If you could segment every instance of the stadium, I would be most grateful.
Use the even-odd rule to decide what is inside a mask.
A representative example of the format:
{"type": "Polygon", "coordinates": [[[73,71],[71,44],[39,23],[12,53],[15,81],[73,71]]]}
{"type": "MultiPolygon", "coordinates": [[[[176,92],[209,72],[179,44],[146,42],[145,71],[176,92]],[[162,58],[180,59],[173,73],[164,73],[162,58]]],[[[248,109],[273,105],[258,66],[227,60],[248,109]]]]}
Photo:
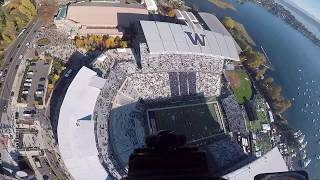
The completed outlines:
{"type": "Polygon", "coordinates": [[[61,156],[67,168],[75,179],[105,179],[109,176],[116,178],[120,178],[126,175],[128,171],[128,159],[133,150],[143,145],[145,136],[163,129],[169,129],[186,135],[188,145],[204,145],[221,136],[226,132],[222,117],[220,106],[216,99],[220,94],[221,86],[220,77],[223,71],[225,60],[239,61],[238,51],[233,39],[228,35],[203,28],[199,29],[191,26],[164,22],[146,21],[140,21],[140,27],[142,31],[142,37],[136,47],[125,49],[115,49],[106,51],[92,63],[92,70],[84,67],[80,70],[69,87],[61,107],[58,128],[58,137],[61,156]],[[81,108],[75,108],[73,104],[81,104],[81,108]],[[86,167],[96,167],[94,169],[86,167]]]}

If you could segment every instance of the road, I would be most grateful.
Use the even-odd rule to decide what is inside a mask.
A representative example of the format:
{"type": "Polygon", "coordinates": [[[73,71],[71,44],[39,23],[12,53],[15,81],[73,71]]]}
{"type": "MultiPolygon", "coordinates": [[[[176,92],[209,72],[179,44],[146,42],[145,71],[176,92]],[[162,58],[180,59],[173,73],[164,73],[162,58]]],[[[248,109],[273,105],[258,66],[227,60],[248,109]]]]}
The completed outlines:
{"type": "Polygon", "coordinates": [[[35,32],[34,31],[40,28],[41,24],[41,23],[38,18],[36,18],[30,22],[23,34],[20,35],[12,45],[8,49],[6,54],[4,58],[4,68],[7,67],[8,71],[3,83],[3,85],[0,92],[0,117],[2,117],[2,112],[3,114],[6,110],[8,105],[8,101],[11,95],[11,91],[17,70],[16,65],[17,67],[21,63],[21,59],[19,59],[19,56],[24,54],[26,49],[27,49],[26,44],[26,43],[31,41],[34,37],[35,36],[35,32]]]}

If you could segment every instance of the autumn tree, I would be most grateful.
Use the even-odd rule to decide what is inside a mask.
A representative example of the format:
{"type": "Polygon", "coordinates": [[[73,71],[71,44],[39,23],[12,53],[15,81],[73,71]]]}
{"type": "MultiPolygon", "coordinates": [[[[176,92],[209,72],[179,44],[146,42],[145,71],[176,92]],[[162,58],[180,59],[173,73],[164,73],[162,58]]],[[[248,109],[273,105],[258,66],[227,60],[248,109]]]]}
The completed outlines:
{"type": "Polygon", "coordinates": [[[170,7],[169,9],[168,7],[167,14],[170,18],[171,17],[175,17],[175,13],[173,8],[170,7]]]}
{"type": "Polygon", "coordinates": [[[224,17],[223,22],[223,23],[227,29],[233,29],[235,25],[235,24],[234,20],[230,17],[226,16],[228,17],[224,17]]]}
{"type": "Polygon", "coordinates": [[[114,48],[115,46],[115,38],[116,37],[110,36],[105,42],[106,45],[104,45],[108,48],[114,48]]]}

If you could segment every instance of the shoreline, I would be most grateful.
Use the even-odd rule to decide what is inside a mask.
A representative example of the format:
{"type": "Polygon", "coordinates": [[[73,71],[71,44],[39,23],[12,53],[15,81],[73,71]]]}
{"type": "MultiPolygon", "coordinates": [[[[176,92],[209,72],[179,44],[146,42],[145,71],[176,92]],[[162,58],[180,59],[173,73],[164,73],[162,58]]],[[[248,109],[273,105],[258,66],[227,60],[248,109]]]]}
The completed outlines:
{"type": "MultiPolygon", "coordinates": [[[[289,168],[292,169],[296,169],[295,165],[294,167],[295,162],[292,157],[292,154],[297,154],[296,150],[299,146],[297,140],[294,136],[295,130],[289,127],[288,120],[283,116],[287,111],[291,104],[290,100],[286,99],[281,91],[281,87],[277,84],[276,84],[271,76],[267,76],[265,75],[268,70],[273,68],[268,56],[264,55],[265,52],[261,52],[261,49],[260,49],[254,45],[250,44],[243,34],[235,28],[237,26],[230,26],[226,25],[225,16],[223,21],[221,20],[232,36],[240,46],[243,51],[241,55],[241,64],[250,77],[253,86],[252,88],[257,90],[257,94],[261,94],[266,101],[270,105],[272,112],[274,115],[275,121],[272,123],[278,134],[286,138],[280,142],[285,143],[292,152],[287,155],[283,156],[286,161],[289,168]],[[280,89],[280,93],[276,97],[271,93],[275,89],[280,89]],[[250,56],[255,56],[254,60],[250,60],[250,56]],[[275,109],[279,105],[283,107],[279,109],[275,109]],[[281,99],[281,101],[277,100],[281,99]],[[254,64],[255,66],[251,65],[254,64]]],[[[242,24],[236,21],[229,17],[229,18],[237,24],[242,24]]]]}

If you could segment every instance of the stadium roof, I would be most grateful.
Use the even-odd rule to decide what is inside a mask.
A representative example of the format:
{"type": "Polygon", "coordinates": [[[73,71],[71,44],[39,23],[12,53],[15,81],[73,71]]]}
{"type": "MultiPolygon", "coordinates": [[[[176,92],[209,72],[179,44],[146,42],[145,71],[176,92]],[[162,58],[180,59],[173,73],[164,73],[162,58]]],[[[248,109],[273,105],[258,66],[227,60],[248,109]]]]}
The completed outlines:
{"type": "Polygon", "coordinates": [[[108,175],[106,171],[99,161],[95,138],[94,127],[94,122],[92,119],[92,115],[97,98],[100,92],[100,89],[90,86],[89,84],[96,75],[95,72],[85,67],[82,67],[70,85],[63,101],[60,111],[58,126],[58,139],[61,156],[68,170],[73,177],[78,180],[97,179],[105,180],[108,175]]]}
{"type": "Polygon", "coordinates": [[[239,61],[239,56],[232,37],[224,35],[220,33],[195,28],[195,30],[188,26],[177,24],[163,22],[147,21],[140,21],[147,43],[149,48],[150,54],[176,53],[187,54],[195,54],[206,55],[210,56],[219,57],[232,60],[239,61]]]}
{"type": "MultiPolygon", "coordinates": [[[[220,33],[224,35],[232,37],[230,33],[229,32],[219,20],[217,17],[212,14],[204,12],[200,12],[198,13],[206,25],[207,25],[210,30],[215,32],[220,33]]],[[[243,51],[241,49],[240,46],[236,43],[235,39],[234,41],[235,45],[239,53],[243,51]]]]}
{"type": "Polygon", "coordinates": [[[288,169],[285,162],[282,157],[277,146],[263,156],[254,161],[249,164],[238,169],[222,177],[228,180],[253,180],[256,175],[263,173],[280,172],[284,171],[288,171],[288,169]]]}

